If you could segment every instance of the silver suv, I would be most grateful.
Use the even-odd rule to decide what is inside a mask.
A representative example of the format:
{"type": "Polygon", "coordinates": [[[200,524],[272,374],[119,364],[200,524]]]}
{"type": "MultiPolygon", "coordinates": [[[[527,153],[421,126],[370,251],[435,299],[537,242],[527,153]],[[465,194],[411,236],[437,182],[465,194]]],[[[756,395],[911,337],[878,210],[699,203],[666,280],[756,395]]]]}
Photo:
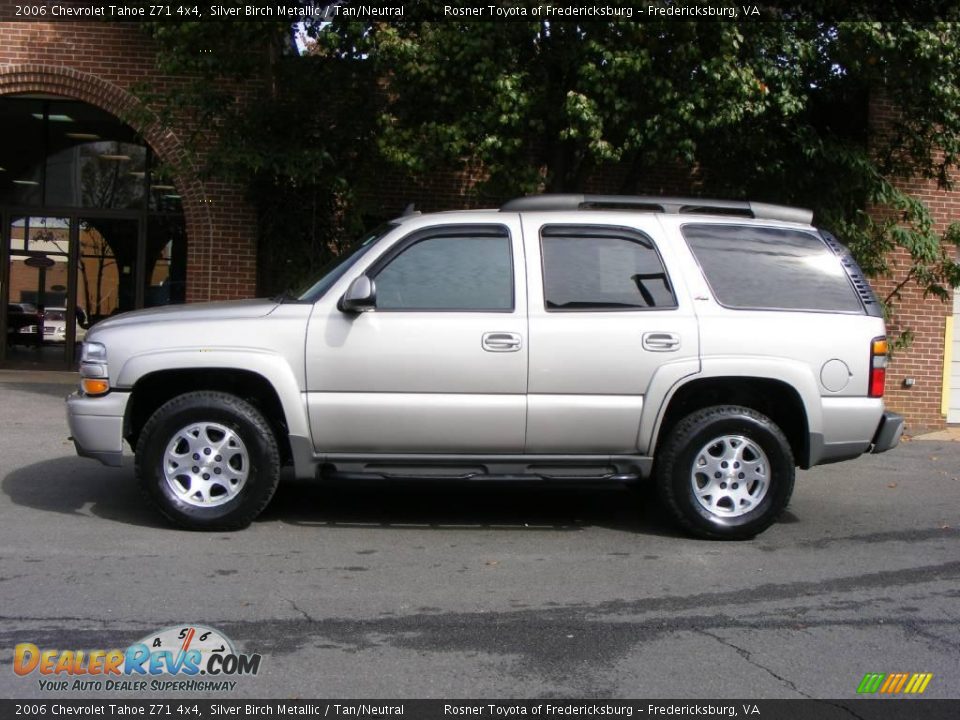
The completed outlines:
{"type": "Polygon", "coordinates": [[[539,195],[512,200],[497,210],[405,215],[374,231],[298,296],[147,310],[107,319],[88,332],[82,354],[80,391],[67,399],[68,421],[78,454],[120,466],[124,438],[136,452],[136,476],[147,497],[175,524],[199,530],[246,527],[270,501],[285,463],[299,476],[501,478],[626,482],[652,477],[669,512],[686,531],[707,538],[749,538],[773,524],[793,492],[795,470],[890,449],[899,442],[904,420],[883,408],[887,345],[880,305],[850,254],[829,234],[812,227],[808,210],[760,203],[631,196],[539,195]]]}

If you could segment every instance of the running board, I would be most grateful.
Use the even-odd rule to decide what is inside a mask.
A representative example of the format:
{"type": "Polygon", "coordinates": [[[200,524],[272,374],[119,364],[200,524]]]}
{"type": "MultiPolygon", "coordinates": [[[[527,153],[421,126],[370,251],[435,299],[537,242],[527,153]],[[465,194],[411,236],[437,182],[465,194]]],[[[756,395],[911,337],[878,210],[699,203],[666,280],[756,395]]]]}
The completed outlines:
{"type": "Polygon", "coordinates": [[[321,474],[324,479],[332,479],[344,481],[401,480],[422,482],[427,481],[456,482],[494,482],[541,483],[562,484],[566,483],[579,484],[587,483],[610,484],[627,484],[639,481],[641,477],[635,473],[618,473],[603,475],[574,475],[506,474],[471,472],[462,474],[410,473],[359,472],[353,471],[338,471],[334,469],[326,469],[321,474]]]}
{"type": "Polygon", "coordinates": [[[478,455],[456,454],[386,454],[332,453],[324,456],[315,456],[316,477],[337,477],[342,479],[407,480],[440,480],[474,482],[490,481],[604,483],[629,483],[651,476],[652,458],[635,455],[566,455],[526,454],[478,455]]]}

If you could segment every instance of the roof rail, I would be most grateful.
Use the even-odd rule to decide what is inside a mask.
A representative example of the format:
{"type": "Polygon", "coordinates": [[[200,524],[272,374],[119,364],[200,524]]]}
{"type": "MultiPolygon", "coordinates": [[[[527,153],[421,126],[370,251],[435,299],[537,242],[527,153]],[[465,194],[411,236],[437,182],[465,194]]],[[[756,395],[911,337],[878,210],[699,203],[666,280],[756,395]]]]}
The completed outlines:
{"type": "Polygon", "coordinates": [[[813,218],[812,210],[796,207],[756,202],[698,198],[616,195],[566,194],[541,194],[516,198],[508,201],[499,208],[503,212],[579,210],[584,209],[627,210],[675,214],[718,214],[810,224],[813,218]]]}

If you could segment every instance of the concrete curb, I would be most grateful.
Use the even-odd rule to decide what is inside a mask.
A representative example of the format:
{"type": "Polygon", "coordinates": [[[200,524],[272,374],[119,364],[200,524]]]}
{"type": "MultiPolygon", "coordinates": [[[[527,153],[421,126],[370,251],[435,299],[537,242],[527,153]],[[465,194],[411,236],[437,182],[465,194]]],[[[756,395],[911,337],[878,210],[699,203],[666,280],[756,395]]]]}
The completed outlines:
{"type": "Polygon", "coordinates": [[[943,430],[914,436],[910,439],[913,441],[937,441],[960,442],[960,426],[952,426],[943,430]]]}
{"type": "Polygon", "coordinates": [[[0,370],[0,383],[9,384],[52,384],[75,385],[80,381],[77,373],[72,371],[51,371],[29,370],[0,370]]]}

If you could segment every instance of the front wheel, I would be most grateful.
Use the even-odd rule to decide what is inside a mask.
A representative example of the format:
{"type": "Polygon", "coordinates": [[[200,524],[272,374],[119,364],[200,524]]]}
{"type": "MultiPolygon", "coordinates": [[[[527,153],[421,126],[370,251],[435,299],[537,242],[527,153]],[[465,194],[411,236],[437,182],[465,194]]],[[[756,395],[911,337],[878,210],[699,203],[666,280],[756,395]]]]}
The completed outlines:
{"type": "Polygon", "coordinates": [[[181,527],[203,530],[234,530],[248,526],[270,501],[279,481],[280,461],[276,439],[270,425],[253,405],[235,396],[221,392],[199,391],[178,396],[160,407],[143,426],[136,448],[136,475],[142,491],[164,516],[181,527]]]}
{"type": "Polygon", "coordinates": [[[656,476],[659,493],[679,525],[698,536],[711,539],[744,539],[753,537],[773,524],[786,507],[792,494],[795,477],[795,466],[789,442],[776,424],[763,414],[742,406],[716,406],[699,410],[680,421],[659,450],[656,462],[656,476]]]}

